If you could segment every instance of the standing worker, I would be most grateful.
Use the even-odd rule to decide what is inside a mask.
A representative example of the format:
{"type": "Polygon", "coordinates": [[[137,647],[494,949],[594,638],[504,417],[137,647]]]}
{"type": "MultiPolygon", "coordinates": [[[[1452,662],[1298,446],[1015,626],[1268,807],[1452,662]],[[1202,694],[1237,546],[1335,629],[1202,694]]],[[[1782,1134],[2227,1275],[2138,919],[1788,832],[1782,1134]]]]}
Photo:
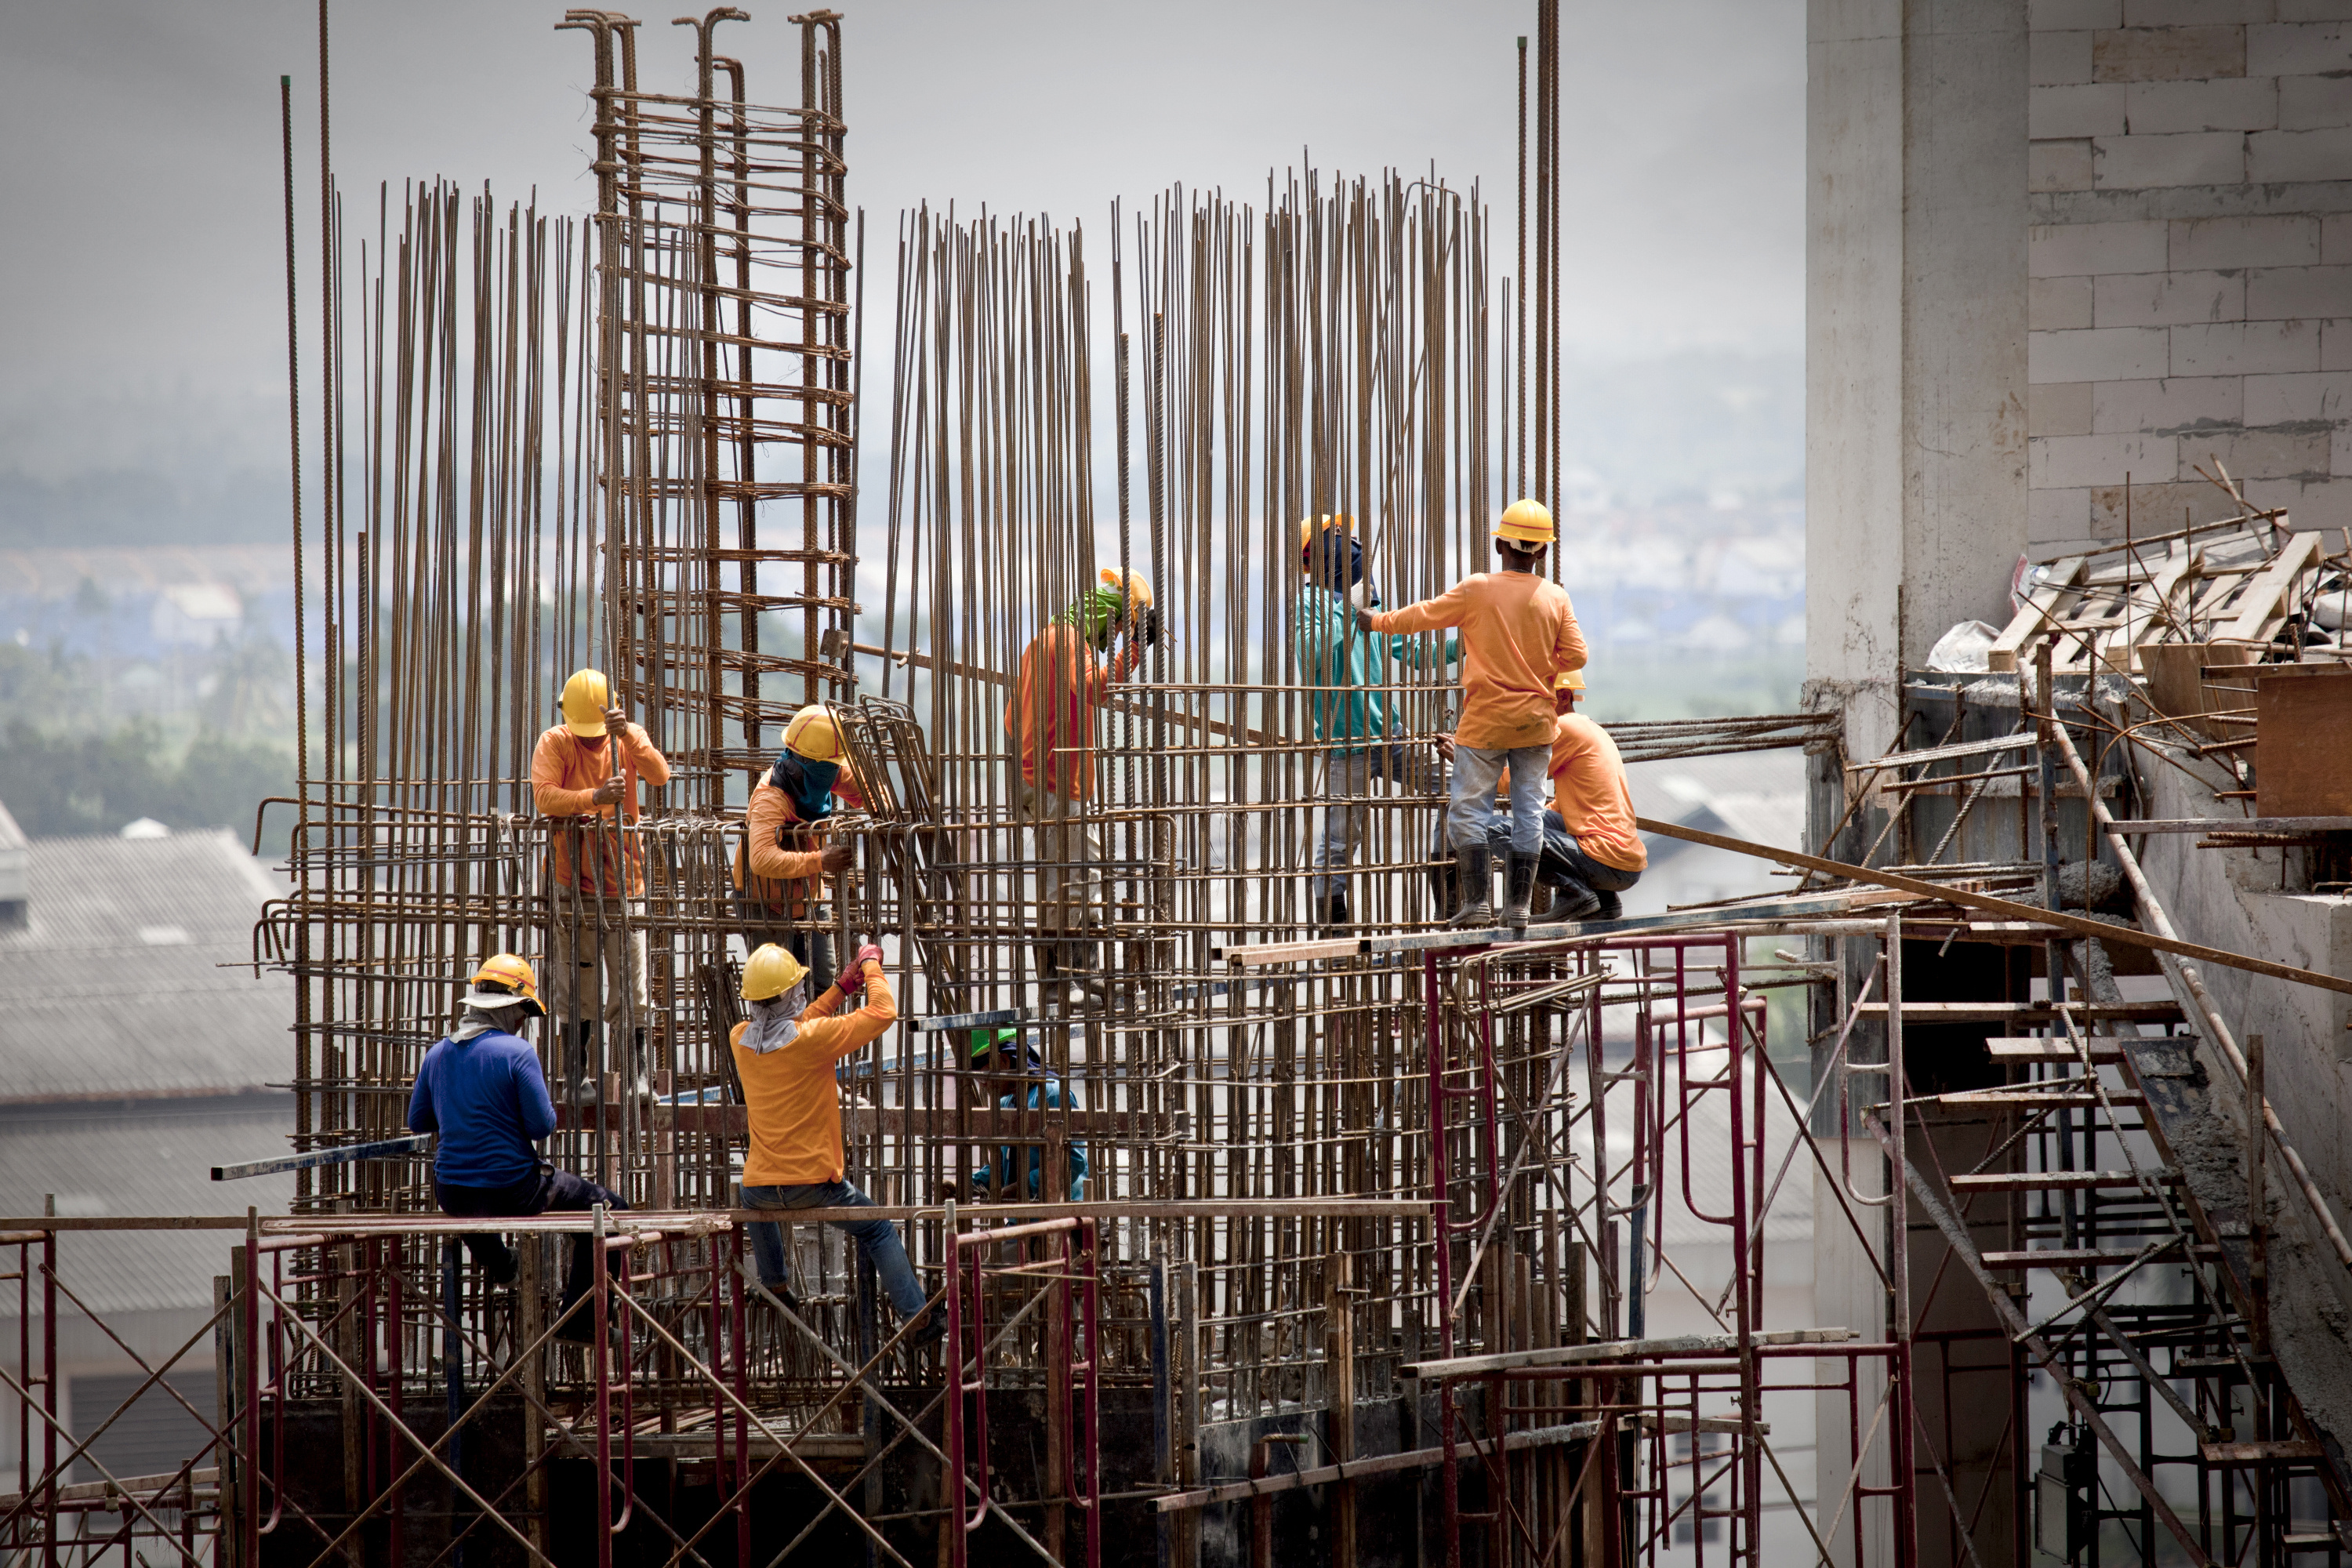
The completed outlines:
{"type": "MultiPolygon", "coordinates": [[[[1001,1110],[1076,1110],[1077,1102],[1060,1077],[1045,1067],[1034,1047],[1018,1028],[974,1031],[971,1055],[971,1065],[980,1074],[982,1089],[1001,1110]]],[[[1041,1145],[1029,1146],[1024,1162],[1011,1145],[1000,1146],[996,1159],[971,1174],[971,1194],[976,1202],[992,1195],[1001,1203],[1038,1202],[1045,1193],[1045,1151],[1041,1145]]],[[[1084,1142],[1067,1142],[1066,1197],[1073,1203],[1083,1199],[1089,1165],[1084,1142]]]]}
{"type": "Polygon", "coordinates": [[[1548,508],[1524,498],[1505,510],[1494,531],[1502,571],[1470,574],[1439,597],[1386,613],[1356,610],[1360,628],[1383,634],[1460,627],[1465,647],[1465,703],[1456,729],[1447,829],[1463,877],[1462,901],[1449,925],[1465,929],[1494,924],[1488,831],[1498,781],[1507,766],[1511,773],[1511,820],[1506,923],[1521,931],[1528,922],[1542,837],[1542,788],[1552,740],[1557,676],[1583,667],[1589,656],[1566,591],[1534,574],[1557,534],[1548,508]]]}
{"type": "MultiPolygon", "coordinates": [[[[1555,726],[1549,765],[1554,799],[1546,814],[1543,849],[1536,880],[1557,894],[1551,914],[1559,921],[1614,921],[1622,917],[1621,893],[1635,885],[1646,866],[1646,848],[1639,834],[1624,766],[1615,742],[1603,727],[1574,710],[1578,696],[1587,688],[1580,673],[1570,671],[1559,677],[1555,726]]],[[[1507,842],[1508,829],[1499,822],[1489,826],[1489,847],[1507,842]]]]}
{"type": "MultiPolygon", "coordinates": [[[[524,1037],[530,1019],[545,1016],[530,964],[516,955],[502,952],[484,961],[472,977],[457,1028],[427,1051],[415,1081],[406,1121],[411,1132],[435,1134],[435,1189],[437,1205],[446,1215],[467,1217],[531,1217],[544,1213],[586,1211],[600,1204],[616,1212],[630,1206],[612,1191],[541,1161],[532,1144],[555,1131],[556,1117],[538,1056],[524,1037]]],[[[571,1315],[591,1285],[593,1237],[574,1237],[556,1332],[558,1338],[583,1342],[593,1339],[593,1317],[571,1315]]],[[[520,1271],[516,1258],[498,1235],[480,1232],[464,1237],[474,1260],[497,1285],[510,1283],[520,1271]]]]}
{"type": "Polygon", "coordinates": [[[745,813],[745,836],[735,859],[733,874],[747,953],[770,942],[781,945],[818,976],[830,979],[832,961],[830,936],[812,921],[812,909],[825,879],[848,871],[856,861],[853,847],[840,840],[819,845],[814,827],[833,816],[836,802],[861,808],[865,801],[845,764],[845,750],[835,716],[824,703],[801,709],[786,728],[783,749],[751,793],[745,813]]]}
{"type": "Polygon", "coordinates": [[[1039,973],[1047,988],[1067,980],[1083,996],[1103,997],[1094,939],[1068,933],[1098,930],[1104,923],[1101,833],[1084,817],[1094,791],[1097,710],[1112,687],[1128,679],[1159,635],[1160,621],[1150,585],[1139,573],[1102,569],[1099,584],[1036,636],[1021,655],[1015,694],[1003,717],[1014,760],[1012,796],[1014,818],[1035,832],[1040,883],[1039,973]],[[1122,642],[1108,668],[1097,657],[1122,642]]]}
{"type": "Polygon", "coordinates": [[[615,1039],[627,1042],[632,1090],[640,1097],[649,1092],[644,1023],[646,1007],[645,934],[628,920],[627,900],[645,895],[644,851],[635,838],[618,830],[639,816],[638,784],[666,784],[670,770],[646,733],[611,701],[604,674],[584,668],[570,676],[560,697],[563,722],[542,732],[533,752],[531,773],[536,811],[554,822],[550,836],[549,879],[551,907],[551,994],[563,1055],[568,1095],[575,1104],[593,1102],[599,1096],[604,1059],[615,1039]],[[599,1021],[605,1027],[604,1050],[596,1049],[599,1021]]]}
{"type": "MultiPolygon", "coordinates": [[[[1321,792],[1325,802],[1323,831],[1312,848],[1311,922],[1326,929],[1347,925],[1351,920],[1344,868],[1352,864],[1369,822],[1369,792],[1375,780],[1416,795],[1436,793],[1444,776],[1433,752],[1423,744],[1390,740],[1392,703],[1383,687],[1392,682],[1391,664],[1428,668],[1425,644],[1404,636],[1367,635],[1356,626],[1356,609],[1380,607],[1378,590],[1363,579],[1363,548],[1349,517],[1302,520],[1297,528],[1305,581],[1295,605],[1300,674],[1314,688],[1308,707],[1315,737],[1326,745],[1321,792]]],[[[1437,663],[1449,663],[1460,654],[1458,639],[1449,639],[1437,663]]]]}
{"type": "MultiPolygon", "coordinates": [[[[751,1016],[733,1027],[730,1040],[747,1109],[750,1145],[741,1175],[742,1204],[749,1208],[772,1210],[876,1206],[872,1199],[846,1180],[835,1064],[880,1037],[897,1018],[879,947],[869,943],[814,1001],[808,1000],[809,973],[802,962],[778,944],[762,945],[747,961],[740,991],[751,1016]],[[836,1016],[846,996],[863,992],[863,1005],[847,1016],[836,1016]]],[[[878,1282],[900,1317],[912,1321],[928,1305],[895,1224],[878,1219],[829,1222],[853,1238],[875,1267],[878,1282]]],[[[790,1268],[781,1225],[756,1221],[749,1227],[761,1283],[790,1304],[790,1268]]],[[[944,1322],[933,1313],[917,1329],[911,1342],[921,1345],[944,1336],[944,1322]]]]}

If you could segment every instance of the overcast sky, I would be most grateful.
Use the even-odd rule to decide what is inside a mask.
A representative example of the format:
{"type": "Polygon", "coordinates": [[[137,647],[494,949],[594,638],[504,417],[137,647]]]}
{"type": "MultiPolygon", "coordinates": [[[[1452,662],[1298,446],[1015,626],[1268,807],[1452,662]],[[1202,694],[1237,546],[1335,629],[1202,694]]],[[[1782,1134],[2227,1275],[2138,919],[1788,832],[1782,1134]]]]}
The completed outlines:
{"type": "MultiPolygon", "coordinates": [[[[293,75],[306,337],[316,330],[317,7],[278,0],[0,0],[0,209],[10,215],[0,258],[0,466],[40,473],[257,458],[282,437],[285,361],[278,77],[293,75]]],[[[866,208],[883,270],[897,211],[921,198],[1103,222],[1113,195],[1143,198],[1172,183],[1260,193],[1268,169],[1308,155],[1326,171],[1436,168],[1454,184],[1484,179],[1507,233],[1512,209],[1515,35],[1534,32],[1532,1],[1204,0],[1186,5],[842,0],[851,200],[866,208]]],[[[1802,344],[1802,0],[1573,1],[1564,6],[1565,333],[1572,353],[1613,360],[1696,345],[1790,351],[1802,344]]],[[[563,7],[553,0],[337,0],[332,16],[335,163],[350,200],[386,179],[440,174],[563,210],[588,205],[587,36],[551,30],[563,7]]],[[[722,47],[746,60],[754,100],[786,104],[796,95],[797,28],[752,0],[752,23],[721,27],[722,47]]],[[[645,86],[682,89],[691,79],[691,32],[647,12],[639,67],[645,86]]],[[[879,268],[868,301],[890,298],[879,268]]]]}

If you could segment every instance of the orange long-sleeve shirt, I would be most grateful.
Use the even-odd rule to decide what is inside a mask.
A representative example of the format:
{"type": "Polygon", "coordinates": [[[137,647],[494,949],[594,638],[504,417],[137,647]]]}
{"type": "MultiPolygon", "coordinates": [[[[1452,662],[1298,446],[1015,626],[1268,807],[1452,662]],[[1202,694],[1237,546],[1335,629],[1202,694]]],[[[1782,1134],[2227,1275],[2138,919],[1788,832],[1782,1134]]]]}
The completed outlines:
{"type": "MultiPolygon", "coordinates": [[[[821,877],[822,848],[812,835],[779,831],[801,826],[803,819],[791,797],[762,776],[747,803],[744,840],[737,854],[734,868],[735,885],[748,900],[772,908],[779,919],[798,919],[806,906],[809,883],[821,877]],[[780,837],[793,847],[779,842],[780,837]]],[[[851,808],[862,808],[866,803],[852,773],[845,767],[830,793],[851,808]]]]}
{"type": "Polygon", "coordinates": [[[1077,627],[1058,622],[1041,632],[1025,649],[1020,660],[1016,693],[1003,712],[1006,733],[1017,738],[1022,777],[1030,784],[1075,799],[1092,795],[1097,706],[1105,700],[1109,687],[1124,679],[1139,658],[1140,648],[1131,641],[1105,667],[1077,627]]]}
{"type": "Polygon", "coordinates": [[[1464,652],[1465,706],[1454,733],[1458,743],[1482,752],[1548,744],[1552,736],[1557,675],[1585,667],[1589,656],[1566,591],[1532,573],[1472,574],[1439,597],[1370,616],[1371,628],[1381,633],[1409,633],[1459,626],[1464,652]]]}
{"type": "MultiPolygon", "coordinates": [[[[551,817],[587,816],[634,821],[639,811],[636,784],[663,785],[670,774],[666,759],[638,725],[628,724],[593,748],[562,724],[544,731],[534,749],[531,770],[534,803],[539,815],[551,817]],[[626,747],[634,777],[622,802],[597,806],[592,792],[613,774],[616,745],[626,747]]],[[[597,896],[613,896],[622,890],[616,868],[623,859],[618,833],[609,826],[583,833],[559,831],[551,835],[550,874],[557,885],[597,896]],[[572,850],[575,840],[582,844],[586,874],[575,876],[572,850]]],[[[632,842],[625,851],[626,892],[633,895],[644,892],[643,851],[632,842]]]]}
{"type": "Polygon", "coordinates": [[[838,1089],[835,1064],[881,1036],[896,1019],[895,1000],[886,978],[877,973],[866,980],[864,1005],[845,1016],[834,1016],[845,998],[837,988],[830,987],[798,1016],[799,1031],[790,1043],[761,1055],[740,1045],[750,1023],[737,1024],[730,1035],[730,1045],[747,1105],[750,1142],[741,1179],[744,1185],[798,1185],[841,1181],[845,1169],[838,1089]]]}
{"type": "Polygon", "coordinates": [[[1635,826],[1635,814],[1621,754],[1613,740],[1600,724],[1578,712],[1557,715],[1549,772],[1554,787],[1553,807],[1585,855],[1618,869],[1639,872],[1647,868],[1646,848],[1635,826]]]}

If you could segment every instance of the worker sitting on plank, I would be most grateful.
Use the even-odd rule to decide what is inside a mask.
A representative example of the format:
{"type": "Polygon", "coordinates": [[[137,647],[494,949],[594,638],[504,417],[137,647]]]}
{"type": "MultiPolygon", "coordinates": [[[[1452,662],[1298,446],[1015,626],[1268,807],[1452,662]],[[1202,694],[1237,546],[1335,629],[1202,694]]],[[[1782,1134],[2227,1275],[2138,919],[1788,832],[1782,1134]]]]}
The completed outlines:
{"type": "MultiPolygon", "coordinates": [[[[1560,921],[1613,921],[1622,917],[1622,892],[1636,884],[1646,867],[1646,849],[1637,829],[1624,766],[1613,739],[1596,721],[1575,711],[1575,702],[1586,686],[1580,672],[1570,671],[1559,677],[1554,738],[1549,764],[1554,800],[1544,815],[1544,842],[1536,879],[1555,893],[1551,917],[1560,921]]],[[[1499,822],[1489,826],[1490,847],[1506,844],[1508,829],[1499,822]]]]}
{"type": "Polygon", "coordinates": [[[1040,885],[1039,971],[1049,998],[1066,982],[1086,998],[1103,999],[1094,937],[1069,934],[1098,931],[1105,922],[1101,832],[1085,819],[1095,784],[1096,710],[1140,661],[1143,649],[1158,640],[1160,623],[1150,585],[1139,573],[1102,569],[1098,584],[1031,640],[1020,660],[1015,692],[1003,717],[1014,762],[1011,797],[1015,820],[1034,830],[1040,885]],[[1107,668],[1097,656],[1122,643],[1107,668]]]}
{"type": "Polygon", "coordinates": [[[642,843],[618,827],[638,817],[638,781],[658,787],[669,778],[667,763],[642,727],[627,721],[601,671],[583,668],[571,675],[561,693],[563,721],[541,733],[530,763],[535,808],[542,817],[561,819],[551,826],[549,876],[551,912],[550,990],[568,1098],[575,1104],[596,1103],[607,1054],[614,1041],[626,1043],[633,1091],[641,1098],[650,1092],[645,1037],[647,1012],[645,936],[628,904],[646,889],[642,843]],[[605,1028],[605,1053],[595,1049],[598,1023],[605,1028]]]}
{"type": "MultiPolygon", "coordinates": [[[[740,1178],[743,1206],[766,1210],[873,1207],[872,1199],[846,1180],[835,1064],[879,1037],[898,1016],[878,946],[864,945],[840,976],[812,1002],[806,966],[785,949],[772,942],[751,954],[740,988],[751,1015],[730,1033],[730,1045],[747,1110],[751,1142],[740,1178]],[[847,1016],[836,1016],[847,996],[863,993],[862,1005],[847,1016]]],[[[928,1304],[895,1224],[877,1219],[828,1222],[853,1238],[874,1266],[881,1287],[902,1319],[913,1321],[928,1304]]],[[[749,1226],[760,1283],[792,1308],[789,1262],[781,1225],[757,1221],[749,1226]]],[[[916,1330],[911,1343],[925,1343],[944,1336],[944,1323],[933,1313],[916,1330]]]]}
{"type": "Polygon", "coordinates": [[[1295,603],[1300,678],[1312,688],[1309,712],[1316,738],[1326,744],[1322,785],[1325,825],[1312,850],[1311,921],[1326,930],[1347,925],[1351,919],[1344,868],[1352,864],[1370,817],[1366,799],[1375,781],[1413,795],[1437,793],[1444,774],[1433,752],[1423,744],[1391,740],[1393,703],[1383,687],[1393,681],[1392,668],[1450,662],[1459,655],[1459,639],[1449,639],[1441,657],[1433,661],[1423,641],[1402,635],[1383,637],[1364,634],[1355,625],[1355,608],[1379,609],[1379,593],[1364,577],[1362,543],[1353,536],[1352,521],[1345,516],[1302,520],[1297,528],[1306,581],[1295,603]]]}
{"type": "MultiPolygon", "coordinates": [[[[544,1213],[586,1211],[600,1204],[614,1211],[630,1206],[608,1189],[541,1161],[532,1144],[555,1131],[556,1117],[538,1056],[524,1036],[530,1019],[545,1016],[531,965],[517,955],[502,952],[485,961],[473,974],[457,1030],[430,1048],[420,1065],[406,1116],[411,1132],[435,1134],[435,1197],[443,1213],[462,1217],[531,1217],[544,1213]]],[[[593,1338],[593,1317],[573,1311],[590,1288],[593,1237],[574,1237],[559,1317],[557,1337],[583,1342],[593,1338]]],[[[496,1234],[478,1233],[464,1237],[475,1262],[497,1284],[511,1283],[519,1270],[518,1259],[496,1234]]]]}
{"type": "Polygon", "coordinates": [[[1543,829],[1541,787],[1553,732],[1555,679],[1564,671],[1582,668],[1589,657],[1567,593],[1534,574],[1556,535],[1550,512],[1537,501],[1521,499],[1506,510],[1494,531],[1503,571],[1469,575],[1442,595],[1391,612],[1356,611],[1362,630],[1385,634],[1460,626],[1464,643],[1465,701],[1456,729],[1447,833],[1462,871],[1462,902],[1449,923],[1455,928],[1478,928],[1494,922],[1488,832],[1498,781],[1507,766],[1512,776],[1507,894],[1504,922],[1523,931],[1528,919],[1543,829]]]}
{"type": "MultiPolygon", "coordinates": [[[[1076,1109],[1076,1100],[1061,1078],[1045,1067],[1034,1047],[1017,1027],[992,1031],[974,1031],[970,1059],[984,1091],[1003,1110],[1076,1109]]],[[[1001,1146],[994,1161],[971,1173],[971,1191],[977,1200],[992,1195],[1000,1202],[1036,1202],[1045,1191],[1045,1148],[1034,1144],[1018,1152],[1012,1145],[1001,1146]]],[[[1067,1200],[1075,1202],[1084,1198],[1088,1163],[1085,1143],[1074,1142],[1066,1144],[1067,1200]]]]}
{"type": "Polygon", "coordinates": [[[828,934],[812,921],[813,908],[824,879],[850,870],[856,857],[851,844],[836,839],[819,846],[814,828],[834,815],[836,801],[857,809],[866,804],[851,773],[837,720],[827,704],[803,707],[787,726],[782,751],[751,792],[745,814],[745,836],[734,860],[733,874],[746,952],[772,942],[785,948],[822,980],[831,977],[832,955],[828,934]]]}

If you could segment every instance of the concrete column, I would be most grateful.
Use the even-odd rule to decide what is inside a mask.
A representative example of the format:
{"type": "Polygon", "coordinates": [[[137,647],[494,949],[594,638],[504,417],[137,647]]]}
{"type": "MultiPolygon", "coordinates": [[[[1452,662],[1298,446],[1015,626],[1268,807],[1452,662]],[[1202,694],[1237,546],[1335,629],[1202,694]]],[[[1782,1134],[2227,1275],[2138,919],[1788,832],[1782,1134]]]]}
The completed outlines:
{"type": "Polygon", "coordinates": [[[1874,755],[1892,744],[1899,721],[1899,677],[1957,620],[2006,620],[2008,579],[2027,530],[2027,29],[2024,0],[1812,0],[1809,6],[1808,166],[1808,695],[1810,704],[1845,711],[1849,757],[1874,755]]]}

